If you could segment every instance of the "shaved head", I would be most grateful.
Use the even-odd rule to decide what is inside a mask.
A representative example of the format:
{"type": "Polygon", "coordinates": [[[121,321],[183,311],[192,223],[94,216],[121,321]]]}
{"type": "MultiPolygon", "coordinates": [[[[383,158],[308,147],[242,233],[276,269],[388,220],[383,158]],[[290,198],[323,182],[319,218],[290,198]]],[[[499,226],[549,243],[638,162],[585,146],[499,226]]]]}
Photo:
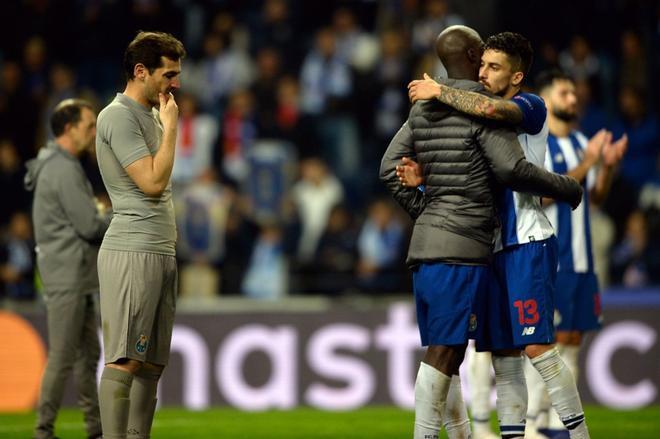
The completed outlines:
{"type": "Polygon", "coordinates": [[[483,41],[478,33],[473,29],[469,27],[461,25],[457,25],[449,27],[439,34],[436,40],[436,52],[438,56],[447,70],[449,77],[455,79],[466,79],[477,80],[483,41]]]}

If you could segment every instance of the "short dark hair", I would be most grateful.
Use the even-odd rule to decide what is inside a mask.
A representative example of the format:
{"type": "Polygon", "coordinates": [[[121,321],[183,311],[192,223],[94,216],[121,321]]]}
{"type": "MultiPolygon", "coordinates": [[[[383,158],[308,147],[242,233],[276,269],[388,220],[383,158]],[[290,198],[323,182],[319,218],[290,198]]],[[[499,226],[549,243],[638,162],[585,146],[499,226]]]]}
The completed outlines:
{"type": "Polygon", "coordinates": [[[514,32],[501,32],[487,38],[483,46],[483,50],[494,50],[502,52],[506,54],[510,61],[514,71],[521,71],[526,77],[533,62],[533,50],[530,41],[522,35],[514,32]]]}
{"type": "Polygon", "coordinates": [[[150,73],[162,66],[162,61],[161,57],[165,57],[174,61],[184,58],[186,53],[182,43],[176,38],[169,33],[159,32],[150,32],[140,31],[134,39],[129,44],[124,54],[124,71],[127,80],[131,80],[135,77],[134,72],[135,65],[139,63],[144,64],[150,73]]]}
{"type": "Polygon", "coordinates": [[[66,99],[56,105],[50,118],[50,126],[55,137],[61,136],[64,132],[67,124],[77,124],[81,119],[82,109],[87,108],[92,111],[94,111],[92,105],[87,101],[80,99],[66,99]]]}
{"type": "Polygon", "coordinates": [[[552,69],[543,71],[536,76],[535,83],[536,92],[540,94],[547,88],[553,85],[555,80],[565,80],[569,81],[574,82],[574,80],[571,76],[564,72],[558,69],[552,69]]]}

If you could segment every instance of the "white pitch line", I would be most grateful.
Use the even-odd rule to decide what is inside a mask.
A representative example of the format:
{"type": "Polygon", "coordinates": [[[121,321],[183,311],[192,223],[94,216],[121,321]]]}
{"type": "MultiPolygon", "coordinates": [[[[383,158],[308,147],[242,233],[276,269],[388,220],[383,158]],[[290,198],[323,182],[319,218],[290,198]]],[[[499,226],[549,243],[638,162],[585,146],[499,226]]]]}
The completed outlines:
{"type": "MultiPolygon", "coordinates": [[[[190,419],[172,419],[162,420],[154,419],[154,426],[158,428],[173,426],[185,426],[195,424],[198,422],[190,419]]],[[[0,433],[31,431],[34,427],[34,423],[28,424],[0,425],[0,433]]],[[[84,427],[84,423],[82,422],[57,422],[56,425],[57,430],[77,430],[84,427]]]]}

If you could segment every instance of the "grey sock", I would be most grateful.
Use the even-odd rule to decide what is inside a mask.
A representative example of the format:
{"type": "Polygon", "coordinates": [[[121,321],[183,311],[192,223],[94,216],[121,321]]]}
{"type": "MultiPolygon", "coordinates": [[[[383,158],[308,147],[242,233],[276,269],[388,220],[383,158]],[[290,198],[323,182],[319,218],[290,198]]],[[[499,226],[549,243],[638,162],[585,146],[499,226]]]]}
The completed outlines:
{"type": "Polygon", "coordinates": [[[527,409],[527,389],[523,367],[523,359],[521,356],[513,357],[493,355],[492,362],[495,373],[495,377],[497,397],[496,405],[501,435],[503,439],[523,438],[525,430],[525,421],[527,409]]]}
{"type": "Polygon", "coordinates": [[[156,397],[158,382],[160,375],[146,370],[143,368],[135,375],[130,395],[131,403],[127,430],[129,439],[149,439],[150,433],[157,401],[156,397]]]}
{"type": "Polygon", "coordinates": [[[557,412],[562,422],[568,430],[571,438],[580,439],[588,439],[589,436],[580,399],[574,377],[569,369],[562,360],[556,348],[552,349],[530,360],[545,382],[548,390],[548,394],[554,408],[557,412]]]}
{"type": "Polygon", "coordinates": [[[126,434],[130,404],[130,394],[133,377],[131,373],[118,369],[105,366],[102,374],[99,392],[99,405],[104,439],[122,439],[126,438],[126,434]]]}

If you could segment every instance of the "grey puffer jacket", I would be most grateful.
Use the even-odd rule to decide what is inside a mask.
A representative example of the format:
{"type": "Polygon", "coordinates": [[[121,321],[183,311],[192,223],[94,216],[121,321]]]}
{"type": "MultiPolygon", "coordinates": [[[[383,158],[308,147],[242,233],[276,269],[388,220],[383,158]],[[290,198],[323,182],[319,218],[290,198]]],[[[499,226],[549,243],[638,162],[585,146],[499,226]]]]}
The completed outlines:
{"type": "Polygon", "coordinates": [[[82,293],[98,291],[98,276],[96,266],[98,248],[110,221],[109,213],[103,216],[98,214],[91,185],[88,180],[78,159],[51,141],[46,147],[41,149],[37,157],[27,162],[28,171],[25,177],[25,185],[28,190],[34,191],[32,212],[37,250],[37,264],[46,290],[61,290],[82,293]]]}
{"type": "MultiPolygon", "coordinates": [[[[380,177],[396,200],[415,220],[407,261],[410,266],[425,262],[439,262],[455,264],[487,264],[490,260],[497,221],[494,193],[500,183],[515,190],[553,198],[577,206],[581,200],[582,190],[577,181],[569,177],[551,173],[526,161],[514,129],[471,118],[437,101],[418,101],[411,110],[408,120],[392,140],[381,162],[380,177]],[[425,190],[402,187],[394,170],[403,157],[415,157],[422,168],[425,179],[425,190]]],[[[446,84],[457,88],[485,93],[482,85],[469,80],[444,80],[446,84]]]]}

